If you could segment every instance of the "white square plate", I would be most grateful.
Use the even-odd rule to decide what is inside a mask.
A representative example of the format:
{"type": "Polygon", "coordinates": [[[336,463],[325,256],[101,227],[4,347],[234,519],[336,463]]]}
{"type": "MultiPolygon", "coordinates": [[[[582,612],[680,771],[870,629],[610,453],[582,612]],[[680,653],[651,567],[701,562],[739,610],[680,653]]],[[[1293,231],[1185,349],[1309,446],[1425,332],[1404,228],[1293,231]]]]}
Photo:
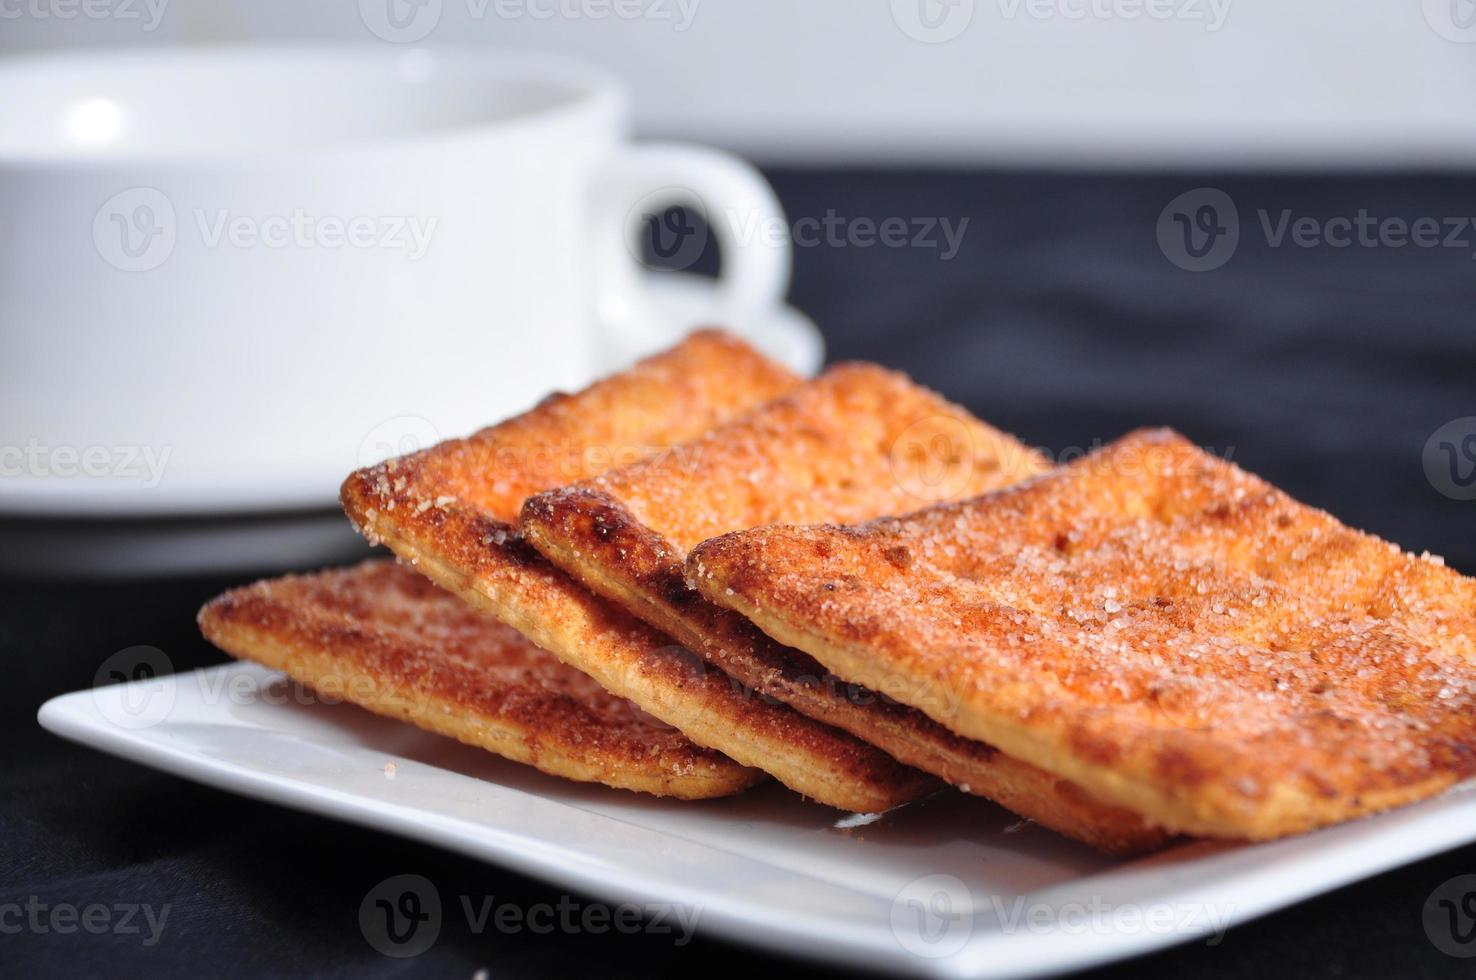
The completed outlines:
{"type": "Polygon", "coordinates": [[[875,819],[844,817],[771,785],[725,800],[686,804],[564,781],[345,704],[329,704],[266,669],[234,663],[205,670],[70,693],[44,704],[38,718],[47,729],[73,740],[207,785],[413,838],[510,867],[609,902],[675,905],[702,931],[782,952],[837,963],[940,977],[1020,977],[1080,968],[1220,933],[1224,928],[1369,875],[1476,840],[1476,795],[1468,787],[1419,806],[1264,846],[1190,843],[1132,862],[1109,860],[980,800],[949,792],[875,819]]]}

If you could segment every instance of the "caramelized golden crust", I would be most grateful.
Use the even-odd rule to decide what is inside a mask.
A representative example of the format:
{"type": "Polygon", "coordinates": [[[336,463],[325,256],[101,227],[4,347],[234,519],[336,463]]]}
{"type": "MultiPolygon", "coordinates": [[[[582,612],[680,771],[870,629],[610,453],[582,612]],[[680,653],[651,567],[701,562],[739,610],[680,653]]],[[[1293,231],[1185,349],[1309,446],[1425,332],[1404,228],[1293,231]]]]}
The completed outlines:
{"type": "Polygon", "coordinates": [[[687,573],[703,594],[752,618],[772,636],[806,650],[841,677],[887,690],[963,735],[982,739],[1172,829],[1212,836],[1272,839],[1424,798],[1476,774],[1476,581],[1339,523],[1168,432],[1139,432],[1069,467],[981,498],[858,526],[768,527],[721,536],[691,550],[687,573]]]}
{"type": "Polygon", "coordinates": [[[745,690],[720,671],[707,668],[673,640],[578,585],[527,545],[510,524],[528,493],[594,474],[619,459],[657,452],[794,387],[800,380],[732,338],[704,331],[666,353],[571,396],[559,396],[502,425],[352,474],[340,494],[349,518],[372,540],[381,541],[435,582],[519,630],[532,641],[702,744],[770,773],[790,787],[821,802],[856,811],[876,813],[935,789],[933,782],[855,738],[745,690]]]}
{"type": "MultiPolygon", "coordinates": [[[[782,516],[791,522],[852,522],[913,511],[930,503],[975,496],[1047,470],[1044,456],[896,372],[863,362],[834,366],[818,378],[667,452],[592,476],[578,488],[600,491],[624,504],[637,519],[682,551],[717,534],[772,522],[782,516]]],[[[548,504],[564,491],[554,490],[534,499],[548,504]]]]}
{"type": "Polygon", "coordinates": [[[1142,850],[1160,843],[1164,835],[1128,811],[1098,804],[1066,781],[949,731],[921,712],[837,679],[806,654],[772,640],[739,614],[702,599],[683,580],[686,548],[720,533],[780,521],[857,521],[910,510],[945,497],[973,496],[1046,470],[1044,457],[892,371],[858,363],[831,368],[823,377],[666,453],[530,499],[523,508],[522,531],[539,551],[594,591],[612,599],[746,684],[809,715],[855,734],[897,758],[1073,837],[1114,852],[1142,850]]]}
{"type": "Polygon", "coordinates": [[[698,435],[714,425],[793,388],[802,379],[730,335],[713,329],[695,332],[677,346],[597,382],[576,394],[553,393],[531,410],[462,439],[447,440],[427,450],[353,473],[344,484],[344,493],[392,509],[404,502],[421,509],[443,504],[473,509],[482,517],[515,524],[523,501],[533,493],[581,480],[640,459],[698,435]]]}
{"type": "Polygon", "coordinates": [[[281,671],[328,697],[345,700],[559,776],[659,795],[695,799],[726,795],[742,790],[762,777],[714,751],[704,749],[537,647],[513,629],[473,609],[415,573],[388,561],[370,561],[355,567],[261,582],[225,593],[202,608],[199,621],[206,638],[233,655],[281,671]]]}

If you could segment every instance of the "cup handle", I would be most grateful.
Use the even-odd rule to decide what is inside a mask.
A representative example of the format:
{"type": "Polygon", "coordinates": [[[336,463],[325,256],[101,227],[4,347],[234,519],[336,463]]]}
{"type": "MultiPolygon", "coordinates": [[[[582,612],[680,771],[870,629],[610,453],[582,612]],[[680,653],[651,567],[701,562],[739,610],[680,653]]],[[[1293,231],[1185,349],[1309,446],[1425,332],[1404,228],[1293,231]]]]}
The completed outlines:
{"type": "Polygon", "coordinates": [[[663,323],[644,283],[642,237],[651,218],[657,219],[657,249],[676,268],[686,268],[700,257],[707,239],[693,227],[661,226],[662,213],[679,204],[702,213],[721,253],[721,270],[716,286],[717,305],[703,323],[727,327],[762,345],[762,338],[753,336],[785,298],[790,279],[792,243],[782,209],[772,189],[755,168],[731,154],[709,148],[677,143],[646,143],[622,148],[595,168],[589,187],[590,242],[595,286],[594,311],[606,337],[622,357],[640,356],[673,342],[672,330],[704,325],[663,323]]]}

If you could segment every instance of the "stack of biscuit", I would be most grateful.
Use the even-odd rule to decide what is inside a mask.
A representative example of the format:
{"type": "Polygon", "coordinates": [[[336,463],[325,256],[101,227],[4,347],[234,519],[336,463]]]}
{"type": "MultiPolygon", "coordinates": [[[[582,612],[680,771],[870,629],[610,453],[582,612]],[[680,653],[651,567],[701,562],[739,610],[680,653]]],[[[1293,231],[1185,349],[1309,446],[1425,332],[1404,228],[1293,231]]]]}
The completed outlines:
{"type": "Polygon", "coordinates": [[[368,708],[567,778],[689,800],[736,793],[769,775],[810,801],[875,814],[954,786],[1108,853],[1143,853],[1177,834],[1236,839],[1272,839],[1426,798],[1476,774],[1476,581],[1348,527],[1166,431],[1135,432],[1071,464],[1054,468],[1043,455],[894,372],[866,364],[839,365],[806,382],[729,335],[706,330],[628,370],[482,431],[351,474],[341,495],[353,524],[400,559],[260,583],[222,595],[201,610],[201,628],[221,649],[368,708]]]}

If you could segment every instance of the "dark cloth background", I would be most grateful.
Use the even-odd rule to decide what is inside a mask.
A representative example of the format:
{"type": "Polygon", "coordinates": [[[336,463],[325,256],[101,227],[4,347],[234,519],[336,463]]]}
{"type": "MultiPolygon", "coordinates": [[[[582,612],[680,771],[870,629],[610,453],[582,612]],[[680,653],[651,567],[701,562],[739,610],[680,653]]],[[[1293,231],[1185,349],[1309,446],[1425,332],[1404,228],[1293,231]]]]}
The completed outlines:
{"type": "MultiPolygon", "coordinates": [[[[792,218],[969,218],[959,253],[945,261],[939,248],[823,245],[797,248],[793,301],[821,324],[831,359],[868,358],[895,366],[1031,442],[1055,449],[1089,446],[1144,424],[1168,424],[1352,523],[1476,573],[1476,504],[1446,499],[1424,478],[1421,460],[1426,441],[1439,425],[1476,412],[1476,263],[1466,249],[1271,247],[1264,241],[1254,211],[1292,209],[1296,215],[1460,216],[1474,213],[1470,179],[1423,176],[1272,178],[869,172],[776,172],[771,175],[792,218]],[[1214,272],[1190,273],[1170,265],[1154,239],[1159,212],[1175,194],[1206,183],[1228,192],[1241,212],[1242,240],[1231,262],[1214,272]]],[[[450,916],[436,946],[414,960],[388,959],[368,948],[356,914],[366,890],[391,874],[414,872],[430,878],[444,895],[489,895],[526,905],[559,897],[543,884],[454,854],[227,795],[65,743],[37,729],[33,714],[44,698],[89,685],[104,657],[131,644],[158,645],[182,670],[224,659],[197,637],[192,616],[201,602],[245,577],[118,583],[0,582],[0,645],[7,674],[0,685],[6,764],[0,768],[0,902],[172,904],[162,941],[145,949],[137,937],[0,933],[0,971],[10,976],[181,973],[472,976],[534,976],[572,972],[620,976],[727,968],[762,971],[792,965],[704,938],[682,949],[660,937],[470,935],[450,916]]],[[[1424,936],[1420,910],[1433,889],[1456,875],[1476,873],[1476,848],[1467,847],[1370,880],[1233,930],[1217,948],[1198,943],[1110,969],[1113,975],[1471,977],[1476,960],[1447,957],[1424,936]]]]}

